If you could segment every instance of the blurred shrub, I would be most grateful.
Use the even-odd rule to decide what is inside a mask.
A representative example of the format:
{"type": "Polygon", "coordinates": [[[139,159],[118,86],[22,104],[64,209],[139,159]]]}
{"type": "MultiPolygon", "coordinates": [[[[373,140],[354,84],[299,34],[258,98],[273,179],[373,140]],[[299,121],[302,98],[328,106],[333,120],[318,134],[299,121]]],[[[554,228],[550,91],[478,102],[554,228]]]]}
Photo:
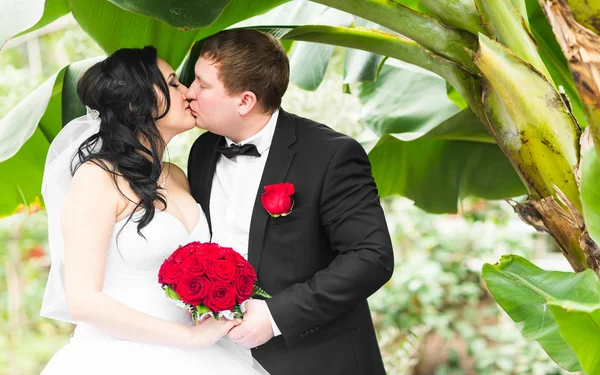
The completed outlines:
{"type": "Polygon", "coordinates": [[[480,278],[480,264],[484,261],[494,262],[503,254],[512,253],[531,258],[537,253],[545,253],[547,237],[537,234],[514,215],[510,206],[504,202],[489,202],[465,200],[462,215],[430,215],[415,207],[406,199],[394,198],[385,200],[386,217],[393,233],[396,256],[396,268],[392,280],[369,299],[378,332],[385,362],[390,374],[433,374],[437,375],[456,374],[530,374],[539,375],[562,374],[561,370],[548,357],[537,343],[525,341],[515,325],[488,294],[480,278]]]}

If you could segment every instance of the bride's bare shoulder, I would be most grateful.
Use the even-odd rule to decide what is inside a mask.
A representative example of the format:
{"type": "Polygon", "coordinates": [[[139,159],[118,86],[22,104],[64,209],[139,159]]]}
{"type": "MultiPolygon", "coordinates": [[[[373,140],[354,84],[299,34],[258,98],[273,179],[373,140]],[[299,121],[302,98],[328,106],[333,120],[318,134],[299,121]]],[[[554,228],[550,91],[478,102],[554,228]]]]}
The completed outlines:
{"type": "MultiPolygon", "coordinates": [[[[115,181],[114,169],[112,165],[104,160],[100,159],[95,159],[82,163],[75,171],[70,188],[70,190],[74,190],[80,195],[90,196],[98,198],[108,198],[115,199],[118,203],[118,190],[115,181]]],[[[117,183],[123,177],[116,176],[117,183]]]]}
{"type": "Polygon", "coordinates": [[[102,159],[93,159],[80,164],[75,170],[73,177],[73,182],[83,180],[92,183],[107,183],[114,180],[115,169],[112,164],[102,159]]]}
{"type": "Polygon", "coordinates": [[[114,170],[113,166],[105,160],[101,159],[94,159],[85,162],[81,164],[76,168],[73,176],[73,180],[80,179],[91,179],[96,182],[108,181],[112,179],[112,174],[114,170]]]}

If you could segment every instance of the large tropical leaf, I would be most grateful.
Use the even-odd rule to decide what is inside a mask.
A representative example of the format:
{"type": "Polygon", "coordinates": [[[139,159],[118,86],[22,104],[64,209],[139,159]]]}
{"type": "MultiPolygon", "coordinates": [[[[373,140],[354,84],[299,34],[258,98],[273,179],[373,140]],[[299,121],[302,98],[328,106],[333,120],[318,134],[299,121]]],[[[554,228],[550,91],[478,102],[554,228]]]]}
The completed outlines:
{"type": "MultiPolygon", "coordinates": [[[[307,42],[295,42],[290,55],[290,81],[300,88],[311,91],[316,90],[324,78],[327,67],[335,48],[333,45],[320,44],[307,42]]],[[[348,27],[352,25],[354,21],[353,16],[335,9],[328,8],[315,20],[315,24],[348,27]]]]}
{"type": "Polygon", "coordinates": [[[581,366],[574,352],[561,335],[555,318],[551,312],[548,304],[550,300],[562,301],[567,300],[583,303],[600,303],[600,284],[596,275],[592,270],[576,273],[552,271],[545,271],[537,267],[521,257],[514,255],[502,257],[497,265],[485,264],[483,267],[482,276],[495,299],[514,321],[518,323],[522,334],[527,340],[536,340],[554,361],[562,367],[570,371],[576,371],[581,370],[581,366]]]}
{"type": "Polygon", "coordinates": [[[23,146],[15,156],[8,160],[0,163],[0,173],[3,177],[0,181],[0,193],[3,197],[0,200],[0,218],[13,214],[21,204],[27,206],[40,197],[43,172],[46,155],[50,144],[48,139],[39,127],[23,146]]]}
{"type": "Polygon", "coordinates": [[[489,199],[500,199],[525,194],[524,186],[506,158],[477,116],[470,109],[460,110],[447,96],[446,82],[438,76],[422,69],[393,59],[388,59],[375,82],[361,84],[356,91],[362,105],[361,120],[379,134],[392,134],[393,136],[384,136],[369,153],[375,179],[381,196],[397,194],[410,198],[419,207],[431,213],[456,212],[458,203],[461,198],[472,195],[489,199]]]}
{"type": "MultiPolygon", "coordinates": [[[[385,56],[364,50],[349,48],[345,48],[343,78],[343,84],[349,84],[359,82],[367,82],[375,80],[383,63],[385,56]]],[[[315,73],[323,72],[321,75],[313,74],[309,76],[303,72],[304,76],[313,77],[322,79],[324,72],[328,65],[329,61],[324,59],[318,60],[314,59],[310,49],[298,50],[295,49],[292,55],[292,61],[296,66],[301,67],[300,71],[307,71],[310,66],[315,73]]],[[[355,16],[353,27],[390,32],[390,30],[372,22],[363,19],[355,16]]],[[[319,49],[322,55],[328,52],[333,52],[334,45],[316,44],[311,43],[314,49],[319,49]]],[[[297,80],[291,80],[303,89],[317,89],[319,82],[315,82],[310,85],[297,84],[297,80]]],[[[298,42],[295,44],[301,44],[307,42],[298,42]]]]}
{"type": "MultiPolygon", "coordinates": [[[[60,98],[62,87],[62,80],[64,76],[64,68],[51,77],[40,86],[3,118],[0,121],[0,136],[3,146],[0,150],[0,163],[14,156],[25,142],[33,135],[52,98],[60,98]]],[[[44,133],[56,134],[60,129],[61,124],[57,121],[49,124],[40,124],[40,130],[44,133]]],[[[52,117],[60,119],[60,113],[50,113],[52,117]]],[[[60,110],[60,103],[58,103],[58,109],[60,110]]]]}
{"type": "MultiPolygon", "coordinates": [[[[150,7],[137,10],[145,10],[144,14],[136,13],[123,9],[109,1],[103,0],[71,0],[72,13],[81,27],[109,54],[120,48],[127,47],[142,47],[146,45],[153,45],[158,49],[159,55],[175,68],[179,66],[194,42],[219,31],[233,24],[256,15],[263,13],[289,0],[230,0],[229,5],[223,8],[223,1],[201,3],[192,1],[179,3],[177,12],[193,15],[197,12],[210,14],[219,13],[219,17],[211,23],[199,28],[187,29],[179,29],[169,24],[152,17],[150,13],[150,7]],[[198,4],[205,4],[201,8],[198,4]]],[[[188,27],[196,27],[200,23],[193,23],[188,27]]],[[[163,2],[156,0],[157,4],[163,2]]]]}
{"type": "Polygon", "coordinates": [[[58,72],[32,93],[14,109],[0,121],[0,139],[4,140],[0,156],[0,175],[4,176],[0,181],[0,217],[11,215],[19,204],[29,204],[40,196],[44,164],[48,148],[51,142],[66,122],[83,113],[84,108],[77,98],[76,85],[82,73],[101,58],[94,58],[69,65],[58,72]],[[15,124],[19,126],[10,126],[15,124]]]}
{"type": "Polygon", "coordinates": [[[574,351],[582,366],[584,371],[588,374],[596,374],[600,373],[600,303],[588,304],[569,301],[552,301],[548,304],[558,324],[561,335],[574,351]]]}
{"type": "Polygon", "coordinates": [[[357,93],[362,105],[361,112],[361,119],[379,135],[399,133],[415,134],[413,139],[421,136],[461,110],[446,96],[446,81],[437,75],[413,65],[393,59],[388,59],[380,71],[378,81],[360,84],[357,93]]]}
{"type": "MultiPolygon", "coordinates": [[[[468,196],[476,196],[488,199],[500,199],[524,194],[526,190],[510,164],[496,144],[464,141],[449,141],[424,138],[407,142],[399,140],[393,136],[387,135],[382,138],[369,154],[372,165],[373,174],[381,196],[398,194],[413,200],[417,206],[431,213],[457,213],[459,199],[468,196]]],[[[455,122],[456,128],[460,128],[460,124],[455,122]]]]}
{"type": "Polygon", "coordinates": [[[0,3],[0,10],[2,13],[2,22],[0,22],[0,49],[4,46],[9,39],[19,33],[32,27],[41,19],[44,12],[44,0],[31,0],[16,2],[11,2],[8,0],[3,0],[0,3]]]}
{"type": "Polygon", "coordinates": [[[15,2],[8,0],[2,0],[0,3],[0,12],[3,17],[3,21],[0,26],[0,51],[3,46],[10,38],[36,30],[52,22],[70,11],[70,5],[69,0],[28,0],[15,2]]]}
{"type": "Polygon", "coordinates": [[[164,22],[175,27],[183,29],[192,29],[205,27],[215,22],[224,10],[233,0],[108,0],[121,8],[130,12],[144,15],[164,22]]]}

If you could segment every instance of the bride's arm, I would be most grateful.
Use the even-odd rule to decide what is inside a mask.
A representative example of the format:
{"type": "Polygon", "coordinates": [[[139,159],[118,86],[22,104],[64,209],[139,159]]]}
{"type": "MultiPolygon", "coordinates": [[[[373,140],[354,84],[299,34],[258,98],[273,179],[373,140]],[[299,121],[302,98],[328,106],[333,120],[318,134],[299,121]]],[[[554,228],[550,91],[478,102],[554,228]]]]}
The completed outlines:
{"type": "Polygon", "coordinates": [[[70,314],[74,320],[87,323],[100,329],[110,335],[133,341],[177,346],[196,347],[206,347],[211,345],[228,332],[235,323],[209,319],[197,326],[190,327],[154,317],[131,308],[106,295],[102,291],[108,245],[119,209],[120,196],[109,173],[91,163],[86,163],[80,167],[74,176],[65,200],[62,220],[65,249],[66,297],[70,314]]]}

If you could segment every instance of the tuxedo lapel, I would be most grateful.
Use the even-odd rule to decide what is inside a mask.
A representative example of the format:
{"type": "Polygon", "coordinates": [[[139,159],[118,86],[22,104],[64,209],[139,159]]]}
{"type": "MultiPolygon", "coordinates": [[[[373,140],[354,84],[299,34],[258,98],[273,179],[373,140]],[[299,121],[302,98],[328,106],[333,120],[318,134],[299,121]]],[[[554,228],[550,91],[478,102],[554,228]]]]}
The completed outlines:
{"type": "Polygon", "coordinates": [[[295,122],[292,116],[281,109],[280,108],[276,127],[266,163],[256,196],[249,232],[248,259],[258,275],[266,227],[269,217],[269,215],[262,205],[260,197],[264,191],[264,186],[284,182],[295,154],[295,152],[289,148],[296,140],[295,122]]]}
{"type": "Polygon", "coordinates": [[[220,154],[213,148],[223,142],[225,137],[219,136],[214,137],[215,141],[208,146],[206,152],[207,152],[205,160],[205,168],[203,168],[204,174],[201,178],[202,183],[201,184],[200,204],[205,214],[208,223],[210,234],[212,240],[212,228],[210,212],[210,198],[212,190],[212,183],[218,159],[220,154]]]}

